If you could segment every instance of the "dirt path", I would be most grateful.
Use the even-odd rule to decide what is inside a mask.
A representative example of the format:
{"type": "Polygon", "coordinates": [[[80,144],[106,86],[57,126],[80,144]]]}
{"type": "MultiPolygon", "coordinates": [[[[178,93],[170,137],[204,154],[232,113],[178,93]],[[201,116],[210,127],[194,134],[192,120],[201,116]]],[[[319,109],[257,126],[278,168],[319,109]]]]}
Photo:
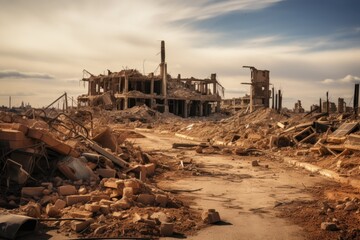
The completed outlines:
{"type": "Polygon", "coordinates": [[[304,189],[327,181],[320,176],[313,176],[302,170],[295,170],[278,161],[271,160],[264,156],[256,156],[246,157],[215,154],[208,155],[196,154],[194,150],[188,151],[170,149],[173,142],[190,142],[169,135],[165,136],[149,133],[142,133],[147,138],[136,139],[135,143],[145,150],[156,149],[160,151],[166,151],[171,154],[181,154],[186,157],[190,157],[196,162],[199,174],[180,178],[176,177],[161,180],[158,184],[163,189],[202,189],[192,193],[181,193],[181,197],[192,199],[191,206],[196,209],[205,210],[212,208],[219,212],[223,223],[200,230],[195,236],[189,236],[188,239],[308,239],[302,228],[276,216],[278,204],[294,201],[312,201],[312,197],[304,189]],[[260,166],[253,167],[251,163],[254,159],[259,161],[260,166]]]}

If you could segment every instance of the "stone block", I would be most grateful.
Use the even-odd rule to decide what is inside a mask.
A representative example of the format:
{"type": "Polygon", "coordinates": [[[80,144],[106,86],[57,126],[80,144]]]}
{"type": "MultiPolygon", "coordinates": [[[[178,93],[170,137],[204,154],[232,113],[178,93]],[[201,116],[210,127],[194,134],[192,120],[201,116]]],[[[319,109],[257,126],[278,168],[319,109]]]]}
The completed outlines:
{"type": "Polygon", "coordinates": [[[150,194],[139,194],[137,198],[137,202],[141,203],[145,205],[153,205],[155,200],[155,196],[150,194]]]}
{"type": "Polygon", "coordinates": [[[86,203],[90,201],[91,197],[90,195],[68,195],[70,196],[66,196],[66,202],[68,206],[70,206],[77,203],[86,203]]]}
{"type": "Polygon", "coordinates": [[[94,221],[92,220],[88,219],[84,221],[71,221],[71,228],[72,230],[77,232],[81,232],[90,226],[90,224],[94,221]]]}
{"type": "Polygon", "coordinates": [[[93,213],[89,211],[72,211],[74,212],[69,212],[70,215],[75,218],[91,218],[93,215],[93,213]]]}
{"type": "Polygon", "coordinates": [[[97,172],[101,177],[106,178],[115,178],[116,174],[116,170],[112,169],[108,169],[101,168],[97,169],[97,172]]]}
{"type": "Polygon", "coordinates": [[[50,203],[48,205],[47,203],[46,209],[46,213],[48,216],[49,217],[58,217],[60,213],[59,209],[55,207],[55,206],[50,203]]]}
{"type": "Polygon", "coordinates": [[[57,199],[55,202],[54,206],[58,209],[61,210],[66,207],[66,203],[65,201],[61,199],[57,199]]]}
{"type": "Polygon", "coordinates": [[[123,198],[121,199],[117,201],[116,200],[115,206],[121,209],[129,209],[132,205],[131,201],[130,200],[126,198],[123,198]]]}
{"type": "Polygon", "coordinates": [[[104,199],[109,200],[110,200],[110,196],[108,195],[102,194],[100,195],[92,195],[91,197],[91,201],[95,201],[98,202],[104,199]]]}
{"type": "Polygon", "coordinates": [[[38,197],[43,195],[43,190],[44,192],[45,187],[23,187],[21,191],[21,195],[24,197],[26,196],[31,197],[38,197]]]}
{"type": "Polygon", "coordinates": [[[201,216],[204,223],[212,224],[221,221],[219,213],[213,209],[208,209],[208,211],[204,211],[201,216]]]}
{"type": "Polygon", "coordinates": [[[76,190],[75,186],[71,185],[65,185],[63,186],[59,186],[57,189],[59,194],[63,196],[73,195],[77,194],[77,188],[76,190]]]}
{"type": "Polygon", "coordinates": [[[161,222],[160,229],[160,235],[163,236],[171,236],[173,235],[173,231],[174,225],[173,223],[163,222],[162,224],[161,222]]]}
{"type": "Polygon", "coordinates": [[[106,187],[116,189],[122,189],[124,186],[124,181],[122,180],[111,178],[110,179],[106,179],[103,183],[104,187],[106,187]]]}
{"type": "Polygon", "coordinates": [[[26,139],[25,134],[22,132],[17,130],[9,129],[0,129],[0,140],[7,141],[22,141],[26,139]]]}
{"type": "Polygon", "coordinates": [[[109,206],[114,203],[114,202],[110,200],[109,200],[104,199],[100,200],[100,205],[108,205],[109,206]]]}
{"type": "Polygon", "coordinates": [[[162,207],[166,207],[166,206],[168,202],[168,197],[165,195],[160,194],[156,194],[155,197],[155,201],[158,205],[158,206],[162,207]]]}
{"type": "Polygon", "coordinates": [[[90,203],[92,204],[85,204],[85,210],[95,213],[100,211],[100,205],[99,205],[95,203],[90,203]]]}

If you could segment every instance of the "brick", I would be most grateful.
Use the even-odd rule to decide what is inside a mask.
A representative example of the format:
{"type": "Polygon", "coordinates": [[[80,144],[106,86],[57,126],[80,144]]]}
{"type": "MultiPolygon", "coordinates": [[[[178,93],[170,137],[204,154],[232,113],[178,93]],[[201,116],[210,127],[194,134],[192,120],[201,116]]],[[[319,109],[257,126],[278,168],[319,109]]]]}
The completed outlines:
{"type": "Polygon", "coordinates": [[[146,164],[144,165],[146,170],[147,175],[150,176],[154,175],[156,166],[155,165],[154,163],[148,163],[150,164],[146,164]]]}
{"type": "Polygon", "coordinates": [[[77,218],[91,218],[93,215],[93,213],[89,211],[74,211],[69,213],[72,217],[77,218]]]}
{"type": "Polygon", "coordinates": [[[163,236],[172,236],[173,234],[173,230],[174,224],[172,223],[163,222],[162,224],[161,222],[160,229],[160,235],[163,236]]]}
{"type": "Polygon", "coordinates": [[[16,123],[0,123],[0,129],[10,129],[19,131],[25,134],[26,135],[28,131],[28,127],[22,124],[16,123]]]}
{"type": "Polygon", "coordinates": [[[217,222],[221,221],[219,213],[213,209],[208,209],[208,211],[203,212],[202,215],[202,219],[204,223],[212,224],[217,222]]]}
{"type": "Polygon", "coordinates": [[[92,195],[91,197],[91,201],[97,201],[97,202],[102,200],[103,199],[110,200],[110,196],[108,195],[103,194],[101,195],[92,195]]]}
{"type": "Polygon", "coordinates": [[[113,169],[108,169],[101,168],[97,169],[97,172],[101,177],[106,178],[114,178],[116,175],[116,171],[113,169]]]}
{"type": "Polygon", "coordinates": [[[133,193],[136,194],[139,192],[140,188],[140,182],[137,180],[133,179],[129,179],[125,181],[124,184],[125,187],[132,187],[133,189],[133,193]]]}
{"type": "Polygon", "coordinates": [[[77,232],[81,232],[87,228],[89,227],[93,220],[86,220],[84,221],[71,221],[71,228],[72,230],[77,232]]]}
{"type": "Polygon", "coordinates": [[[61,199],[57,199],[54,204],[54,205],[57,209],[61,210],[66,207],[66,203],[65,201],[61,199]]]}
{"type": "Polygon", "coordinates": [[[34,196],[38,197],[43,195],[43,189],[44,191],[45,187],[23,187],[21,191],[21,195],[24,196],[30,196],[34,197],[34,196]]]}
{"type": "Polygon", "coordinates": [[[116,189],[122,189],[124,186],[124,181],[122,180],[115,179],[113,178],[109,178],[111,179],[106,179],[103,183],[104,187],[106,187],[116,189]]]}
{"type": "Polygon", "coordinates": [[[153,204],[155,200],[155,196],[150,194],[139,194],[137,200],[137,202],[141,203],[145,205],[153,205],[153,204]]]}
{"type": "Polygon", "coordinates": [[[124,209],[128,209],[132,206],[131,202],[127,199],[125,198],[123,198],[117,201],[116,202],[114,205],[119,208],[124,209]]]}
{"type": "Polygon", "coordinates": [[[156,195],[155,196],[155,200],[157,204],[161,207],[166,207],[166,206],[168,202],[168,197],[166,195],[158,194],[156,195]]]}
{"type": "Polygon", "coordinates": [[[64,196],[73,195],[77,194],[77,190],[76,190],[75,186],[71,185],[65,185],[63,186],[59,186],[57,189],[59,194],[64,196]]]}
{"type": "Polygon", "coordinates": [[[132,187],[133,189],[140,188],[140,186],[139,182],[133,179],[127,179],[129,180],[125,180],[124,185],[126,187],[132,187]]]}
{"type": "Polygon", "coordinates": [[[90,201],[91,197],[90,195],[68,195],[70,196],[66,196],[66,202],[68,206],[70,206],[77,203],[86,203],[90,201]]]}
{"type": "Polygon", "coordinates": [[[145,182],[147,178],[146,177],[147,174],[145,166],[141,166],[140,169],[139,180],[143,182],[145,182]]]}
{"type": "Polygon", "coordinates": [[[7,129],[0,129],[0,140],[9,141],[13,140],[14,141],[22,141],[26,139],[26,138],[23,132],[17,130],[7,129]]]}
{"type": "Polygon", "coordinates": [[[100,205],[92,203],[93,204],[85,204],[85,210],[95,213],[100,211],[100,205]]]}
{"type": "Polygon", "coordinates": [[[50,203],[48,205],[47,203],[46,210],[46,214],[50,217],[58,217],[60,213],[59,209],[58,209],[53,205],[50,203]]]}
{"type": "Polygon", "coordinates": [[[28,131],[27,136],[38,140],[41,140],[42,135],[44,134],[43,130],[33,128],[29,128],[28,131]]]}

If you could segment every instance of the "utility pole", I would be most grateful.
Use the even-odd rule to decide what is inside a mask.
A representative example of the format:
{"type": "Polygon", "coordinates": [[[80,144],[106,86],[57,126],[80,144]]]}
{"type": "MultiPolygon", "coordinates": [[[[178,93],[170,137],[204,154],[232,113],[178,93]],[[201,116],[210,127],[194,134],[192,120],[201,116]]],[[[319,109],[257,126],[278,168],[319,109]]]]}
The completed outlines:
{"type": "Polygon", "coordinates": [[[328,116],[330,112],[329,109],[329,104],[328,91],[326,93],[326,100],[327,112],[328,116]]]}
{"type": "Polygon", "coordinates": [[[359,98],[359,84],[355,84],[354,95],[353,107],[355,118],[356,119],[358,114],[358,110],[359,98]]]}

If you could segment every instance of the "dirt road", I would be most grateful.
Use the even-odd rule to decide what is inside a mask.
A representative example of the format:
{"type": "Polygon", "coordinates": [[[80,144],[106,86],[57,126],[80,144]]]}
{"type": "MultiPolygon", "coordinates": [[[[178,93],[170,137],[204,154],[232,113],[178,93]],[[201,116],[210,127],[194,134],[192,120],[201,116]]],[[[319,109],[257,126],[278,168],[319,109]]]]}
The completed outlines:
{"type": "Polygon", "coordinates": [[[308,239],[302,228],[289,222],[285,219],[277,217],[277,210],[276,206],[294,201],[311,201],[313,197],[304,190],[307,188],[325,182],[324,178],[311,175],[307,172],[291,168],[281,162],[271,159],[267,156],[241,156],[214,154],[198,154],[193,150],[177,150],[171,148],[173,142],[190,142],[170,135],[162,135],[151,133],[141,133],[147,138],[138,139],[134,142],[145,150],[158,150],[170,155],[179,155],[192,158],[197,167],[193,175],[177,177],[178,176],[169,177],[158,182],[158,186],[164,189],[202,189],[191,193],[181,193],[180,197],[190,202],[191,207],[201,210],[215,209],[219,212],[223,223],[200,230],[195,236],[188,236],[189,239],[308,239]],[[260,166],[251,166],[254,160],[259,161],[260,166]]]}

